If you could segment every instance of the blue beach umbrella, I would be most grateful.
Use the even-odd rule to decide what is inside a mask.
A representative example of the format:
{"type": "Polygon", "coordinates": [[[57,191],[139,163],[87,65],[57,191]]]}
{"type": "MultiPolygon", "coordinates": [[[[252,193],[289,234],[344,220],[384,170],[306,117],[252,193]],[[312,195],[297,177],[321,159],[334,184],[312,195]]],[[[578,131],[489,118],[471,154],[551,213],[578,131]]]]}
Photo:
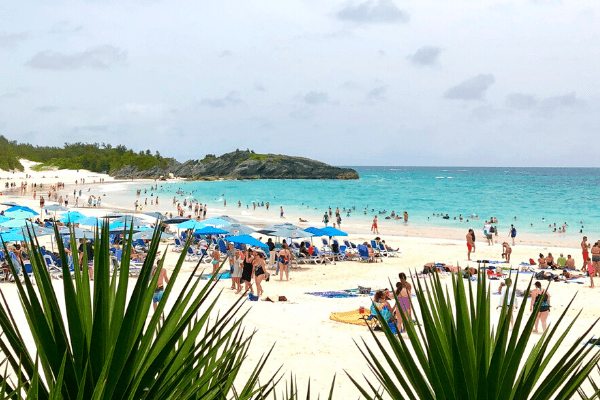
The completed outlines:
{"type": "Polygon", "coordinates": [[[248,235],[255,232],[256,231],[252,228],[248,226],[242,224],[236,223],[232,223],[231,225],[223,227],[222,229],[226,230],[231,236],[244,235],[248,235]]]}
{"type": "Polygon", "coordinates": [[[66,212],[70,210],[66,207],[65,207],[58,205],[49,205],[44,207],[45,210],[53,212],[66,212]]]}
{"type": "Polygon", "coordinates": [[[210,226],[207,226],[202,228],[194,230],[194,234],[201,235],[215,235],[226,234],[230,233],[226,230],[225,230],[210,226]]]}
{"type": "Polygon", "coordinates": [[[0,216],[0,225],[3,222],[9,221],[10,219],[11,218],[1,215],[0,216]]]}
{"type": "Polygon", "coordinates": [[[224,239],[227,241],[233,243],[237,243],[244,244],[256,247],[267,248],[269,247],[265,244],[256,239],[251,236],[247,235],[240,235],[238,236],[229,236],[224,239]]]}
{"type": "Polygon", "coordinates": [[[231,223],[223,219],[217,217],[213,217],[206,220],[204,220],[201,222],[205,225],[218,226],[227,226],[231,223]]]}
{"type": "Polygon", "coordinates": [[[226,215],[222,215],[217,218],[219,218],[226,221],[230,223],[239,223],[239,221],[226,215]]]}
{"type": "Polygon", "coordinates": [[[188,220],[188,221],[178,224],[175,226],[177,229],[181,229],[185,230],[190,229],[199,229],[205,227],[206,225],[198,221],[194,220],[188,220]]]}
{"type": "Polygon", "coordinates": [[[30,224],[25,228],[24,229],[24,233],[26,233],[30,232],[37,237],[51,235],[55,234],[54,233],[54,229],[50,228],[43,227],[36,224],[30,224]]]}
{"type": "Polygon", "coordinates": [[[321,231],[326,233],[326,236],[332,237],[335,236],[348,236],[347,233],[341,231],[335,228],[331,227],[325,227],[327,228],[322,228],[321,231]]]}
{"type": "MultiPolygon", "coordinates": [[[[93,239],[94,237],[94,232],[87,230],[79,228],[73,228],[74,235],[76,239],[84,239],[82,238],[93,239]]],[[[70,238],[71,230],[71,229],[65,227],[59,231],[60,235],[63,236],[69,236],[70,238]]]]}
{"type": "Polygon", "coordinates": [[[6,212],[23,211],[24,211],[32,213],[34,215],[39,215],[37,212],[29,207],[25,206],[18,206],[18,205],[9,208],[5,210],[5,214],[6,212]]]}
{"type": "Polygon", "coordinates": [[[266,234],[269,236],[273,236],[283,238],[293,238],[291,239],[297,238],[297,239],[310,237],[315,236],[311,233],[302,230],[289,227],[283,227],[279,229],[266,234]]]}
{"type": "Polygon", "coordinates": [[[37,213],[25,210],[16,210],[9,212],[5,212],[5,216],[8,217],[16,219],[23,219],[30,218],[36,215],[40,215],[37,213]]]}
{"type": "Polygon", "coordinates": [[[87,217],[85,218],[79,219],[76,221],[74,221],[78,224],[88,226],[94,226],[98,225],[99,221],[99,219],[95,217],[87,217]]]}
{"type": "Polygon", "coordinates": [[[77,222],[77,220],[82,219],[87,217],[81,213],[77,211],[70,211],[64,214],[63,214],[60,220],[62,222],[77,222]]]}
{"type": "Polygon", "coordinates": [[[8,228],[20,228],[27,225],[27,221],[23,219],[15,219],[7,221],[0,223],[0,225],[1,225],[8,228]]]}
{"type": "Polygon", "coordinates": [[[10,231],[10,232],[1,233],[0,236],[2,240],[2,241],[7,242],[20,241],[24,241],[25,239],[23,235],[19,233],[14,231],[10,231]]]}
{"type": "Polygon", "coordinates": [[[146,215],[147,215],[156,219],[163,220],[165,217],[162,213],[158,212],[147,212],[143,214],[146,215]]]}
{"type": "Polygon", "coordinates": [[[317,228],[313,227],[308,227],[310,228],[306,228],[305,231],[310,233],[314,235],[315,236],[329,236],[327,232],[323,232],[325,231],[322,229],[317,228]]]}

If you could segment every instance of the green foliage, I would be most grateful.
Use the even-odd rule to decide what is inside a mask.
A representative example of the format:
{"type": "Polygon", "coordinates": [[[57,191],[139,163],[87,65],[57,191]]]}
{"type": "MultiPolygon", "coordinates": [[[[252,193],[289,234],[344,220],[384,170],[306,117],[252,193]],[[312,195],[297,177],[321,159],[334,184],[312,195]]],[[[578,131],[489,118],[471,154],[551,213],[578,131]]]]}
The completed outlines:
{"type": "MultiPolygon", "coordinates": [[[[198,264],[179,293],[172,291],[179,276],[189,242],[175,266],[157,310],[151,315],[152,299],[164,258],[157,260],[157,271],[153,275],[153,264],[157,254],[159,240],[152,241],[146,260],[132,290],[128,294],[131,241],[125,243],[121,266],[111,267],[108,222],[96,234],[94,244],[94,280],[92,284],[85,268],[88,264],[86,250],[82,260],[73,252],[73,277],[69,270],[67,257],[62,240],[55,229],[64,278],[60,290],[55,290],[39,246],[32,233],[28,233],[32,245],[27,248],[36,285],[26,273],[22,280],[16,279],[17,288],[35,345],[35,356],[30,352],[6,301],[0,304],[0,350],[4,357],[4,366],[0,370],[0,398],[65,399],[228,399],[262,399],[271,393],[275,378],[267,378],[262,384],[258,383],[258,377],[266,362],[268,354],[242,379],[238,378],[254,334],[246,335],[241,325],[245,314],[240,316],[241,298],[222,314],[213,315],[219,295],[213,300],[207,299],[216,286],[214,278],[202,286],[197,272],[198,264]],[[177,297],[169,311],[164,308],[171,295],[177,297]]],[[[16,277],[16,271],[9,258],[11,270],[16,277]]]]}
{"type": "Polygon", "coordinates": [[[253,152],[252,153],[248,159],[249,160],[265,161],[268,161],[270,157],[268,155],[264,154],[257,154],[253,152]]]}
{"type": "Polygon", "coordinates": [[[137,153],[122,146],[113,147],[109,145],[95,143],[91,144],[78,143],[66,144],[62,147],[34,146],[30,144],[23,144],[7,140],[4,136],[0,136],[0,169],[23,169],[22,165],[17,161],[22,158],[43,163],[37,168],[56,167],[60,169],[85,169],[97,172],[104,172],[119,169],[127,165],[135,166],[140,170],[145,170],[156,166],[166,167],[171,159],[162,158],[159,152],[154,155],[148,150],[137,153]]]}
{"type": "MultiPolygon", "coordinates": [[[[423,283],[417,279],[416,292],[421,318],[415,312],[416,326],[402,313],[403,324],[406,328],[408,339],[393,334],[381,316],[377,315],[385,333],[385,340],[392,349],[384,348],[384,342],[371,331],[377,347],[383,354],[383,358],[378,358],[371,347],[364,342],[361,350],[381,387],[367,380],[367,387],[350,378],[366,399],[382,399],[384,392],[390,399],[537,399],[568,399],[582,390],[581,386],[599,360],[599,353],[591,346],[581,346],[581,342],[595,324],[578,340],[573,341],[564,355],[559,358],[556,353],[577,318],[573,320],[562,334],[557,333],[571,302],[550,330],[546,331],[529,352],[527,348],[541,303],[537,305],[528,319],[523,316],[528,305],[524,301],[518,309],[513,331],[509,331],[514,298],[506,298],[495,331],[490,316],[490,291],[486,283],[486,274],[480,272],[476,289],[469,280],[468,294],[462,279],[452,276],[452,295],[444,288],[437,273],[423,283]]],[[[530,283],[523,298],[528,298],[530,283]]]]}

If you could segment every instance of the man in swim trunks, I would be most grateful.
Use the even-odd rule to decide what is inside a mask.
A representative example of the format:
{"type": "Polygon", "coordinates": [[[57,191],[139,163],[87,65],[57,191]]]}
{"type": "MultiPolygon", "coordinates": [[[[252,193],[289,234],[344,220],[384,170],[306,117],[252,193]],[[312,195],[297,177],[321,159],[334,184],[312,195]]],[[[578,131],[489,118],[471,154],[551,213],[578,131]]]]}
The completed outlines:
{"type": "Polygon", "coordinates": [[[571,257],[570,253],[567,257],[566,263],[565,264],[565,268],[568,269],[575,270],[575,260],[571,257]]]}
{"type": "Polygon", "coordinates": [[[473,236],[472,234],[473,230],[471,229],[470,228],[466,236],[467,245],[468,253],[468,260],[471,261],[470,256],[471,252],[473,248],[473,236]]]}
{"type": "Polygon", "coordinates": [[[377,216],[375,216],[373,220],[372,227],[371,226],[371,231],[374,233],[379,234],[377,220],[377,216]]]}
{"type": "Polygon", "coordinates": [[[587,236],[584,236],[582,241],[581,244],[583,260],[583,268],[581,269],[585,270],[587,263],[586,263],[589,256],[589,252],[588,252],[591,246],[587,242],[587,236]]]}
{"type": "MultiPolygon", "coordinates": [[[[157,285],[153,297],[153,307],[155,311],[159,303],[162,298],[164,291],[164,284],[170,282],[165,269],[164,268],[160,271],[157,285]]],[[[158,267],[158,263],[154,268],[152,274],[154,275],[158,267]]]]}

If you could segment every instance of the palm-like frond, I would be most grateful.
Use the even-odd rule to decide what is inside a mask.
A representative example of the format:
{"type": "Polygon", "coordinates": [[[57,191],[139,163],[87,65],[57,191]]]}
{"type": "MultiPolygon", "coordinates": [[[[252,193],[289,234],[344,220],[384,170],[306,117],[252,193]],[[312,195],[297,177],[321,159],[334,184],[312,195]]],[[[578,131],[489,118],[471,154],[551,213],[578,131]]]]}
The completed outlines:
{"type": "MultiPolygon", "coordinates": [[[[5,358],[5,367],[0,369],[0,390],[5,398],[19,398],[23,396],[41,399],[210,399],[225,399],[233,393],[240,399],[250,399],[260,393],[269,394],[274,377],[259,385],[258,378],[269,355],[264,356],[237,392],[234,385],[246,357],[253,334],[246,335],[241,324],[245,314],[240,315],[241,297],[220,316],[212,317],[220,295],[208,300],[216,285],[216,277],[201,286],[199,277],[194,277],[200,261],[190,275],[170,310],[165,311],[165,306],[179,277],[189,242],[171,273],[171,278],[156,311],[150,316],[152,298],[165,257],[157,261],[158,269],[153,275],[153,265],[157,254],[159,240],[152,240],[145,261],[132,291],[128,295],[131,240],[125,243],[120,271],[111,270],[108,223],[96,231],[94,246],[94,280],[92,285],[86,270],[88,263],[86,250],[81,258],[73,251],[74,274],[71,278],[66,250],[56,228],[55,232],[62,266],[64,313],[38,244],[32,232],[28,232],[31,245],[28,249],[37,291],[27,273],[16,285],[37,351],[37,359],[30,353],[3,294],[0,306],[0,348],[5,358]]],[[[161,228],[159,224],[153,237],[158,237],[161,228]]],[[[18,275],[11,262],[13,274],[18,275]]]]}
{"type": "MultiPolygon", "coordinates": [[[[511,309],[515,303],[515,290],[502,307],[499,320],[493,329],[490,314],[491,297],[485,274],[479,271],[477,285],[468,280],[468,288],[462,279],[452,276],[452,295],[442,284],[437,273],[415,283],[419,313],[413,313],[417,326],[401,311],[403,323],[408,338],[393,334],[381,316],[378,316],[385,334],[385,341],[371,331],[376,347],[384,358],[377,357],[375,350],[364,342],[359,346],[378,383],[367,380],[366,386],[349,377],[366,399],[382,399],[381,390],[393,399],[497,399],[502,400],[525,399],[567,399],[578,393],[583,394],[581,387],[600,358],[591,345],[587,347],[578,345],[595,325],[597,321],[560,358],[555,355],[578,317],[577,315],[561,334],[557,333],[570,303],[551,329],[545,332],[531,350],[527,348],[541,303],[536,306],[529,318],[524,317],[526,302],[522,303],[516,314],[514,330],[510,331],[511,309]]],[[[523,298],[527,299],[531,285],[531,280],[523,298]]],[[[595,382],[591,380],[596,397],[598,391],[595,382]]]]}

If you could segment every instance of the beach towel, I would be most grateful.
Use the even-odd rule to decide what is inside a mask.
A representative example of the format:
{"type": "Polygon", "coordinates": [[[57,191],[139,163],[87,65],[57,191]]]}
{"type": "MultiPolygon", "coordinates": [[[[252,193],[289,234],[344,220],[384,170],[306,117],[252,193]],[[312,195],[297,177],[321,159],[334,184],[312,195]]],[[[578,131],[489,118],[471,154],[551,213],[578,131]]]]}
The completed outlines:
{"type": "Polygon", "coordinates": [[[367,324],[372,325],[376,324],[377,322],[376,318],[371,319],[370,321],[366,321],[369,315],[368,309],[365,309],[365,312],[361,314],[358,309],[346,312],[335,312],[330,314],[330,319],[334,321],[339,322],[350,324],[366,326],[367,324]]]}
{"type": "Polygon", "coordinates": [[[323,297],[330,298],[345,298],[358,297],[358,295],[352,293],[337,291],[327,291],[323,292],[307,292],[306,294],[323,297]]]}
{"type": "MultiPolygon", "coordinates": [[[[225,272],[218,275],[219,280],[220,279],[231,279],[231,276],[230,272],[225,272]]],[[[206,275],[202,275],[201,279],[208,279],[212,278],[212,274],[204,274],[206,275]]]]}

